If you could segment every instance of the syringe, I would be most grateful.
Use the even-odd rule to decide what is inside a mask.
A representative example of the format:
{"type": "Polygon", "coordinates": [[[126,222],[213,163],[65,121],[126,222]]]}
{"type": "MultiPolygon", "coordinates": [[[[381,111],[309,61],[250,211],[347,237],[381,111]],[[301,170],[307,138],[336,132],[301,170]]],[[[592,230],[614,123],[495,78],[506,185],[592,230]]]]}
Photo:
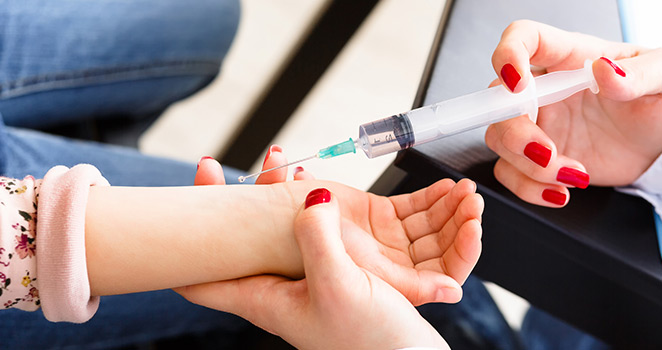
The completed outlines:
{"type": "Polygon", "coordinates": [[[356,153],[357,142],[350,138],[349,140],[324,148],[320,150],[315,154],[311,156],[292,162],[255,173],[245,176],[239,176],[238,178],[239,182],[243,183],[246,179],[256,177],[264,173],[290,166],[294,164],[317,158],[324,159],[335,157],[339,155],[350,153],[356,153]]]}
{"type": "Polygon", "coordinates": [[[401,150],[466,131],[526,114],[535,122],[537,116],[538,108],[547,105],[561,101],[578,92],[588,88],[594,93],[598,93],[598,87],[592,72],[591,60],[587,60],[582,69],[553,72],[530,79],[527,88],[518,94],[510,93],[502,84],[473,93],[419,108],[403,113],[364,124],[359,127],[359,138],[355,141],[351,139],[322,149],[312,156],[284,165],[239,178],[240,182],[263,173],[315,158],[325,159],[356,151],[356,147],[362,149],[368,158],[372,158],[401,150]]]}

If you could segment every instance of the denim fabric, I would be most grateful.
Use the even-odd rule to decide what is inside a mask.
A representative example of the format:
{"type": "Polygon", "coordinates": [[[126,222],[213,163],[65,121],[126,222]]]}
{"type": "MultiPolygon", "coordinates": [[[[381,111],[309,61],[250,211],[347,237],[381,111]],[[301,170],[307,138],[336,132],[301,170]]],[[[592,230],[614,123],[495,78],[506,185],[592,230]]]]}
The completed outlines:
{"type": "Polygon", "coordinates": [[[237,342],[236,335],[251,325],[238,317],[191,304],[171,290],[160,291],[127,295],[102,297],[99,310],[91,320],[83,324],[59,323],[52,323],[46,320],[40,312],[27,312],[13,309],[0,311],[0,348],[4,350],[22,349],[106,349],[141,344],[147,344],[156,340],[185,335],[200,335],[211,331],[215,332],[215,344],[209,344],[209,349],[220,349],[227,345],[237,342]]]}
{"type": "MultiPolygon", "coordinates": [[[[37,131],[2,126],[0,118],[0,131],[2,138],[0,142],[0,152],[4,152],[4,156],[0,160],[0,175],[21,178],[27,175],[31,175],[41,179],[52,166],[63,165],[71,167],[77,164],[86,163],[96,166],[111,184],[117,186],[185,186],[192,185],[196,170],[195,164],[162,158],[143,155],[135,149],[92,142],[72,140],[57,136],[50,135],[37,131]]],[[[225,167],[224,172],[228,183],[238,183],[237,177],[244,174],[234,169],[225,167]]]]}
{"type": "Polygon", "coordinates": [[[606,350],[612,348],[598,339],[573,327],[558,319],[538,309],[532,307],[528,311],[523,321],[521,331],[522,338],[527,350],[549,350],[562,349],[585,350],[606,350]]]}
{"type": "Polygon", "coordinates": [[[119,115],[152,115],[160,112],[169,104],[196,91],[214,78],[235,34],[239,18],[238,0],[198,0],[194,2],[170,0],[101,0],[92,2],[80,0],[45,1],[2,0],[0,8],[0,110],[7,125],[40,128],[68,121],[119,115]]]}
{"type": "Polygon", "coordinates": [[[491,350],[518,350],[523,349],[516,334],[510,327],[480,279],[471,275],[463,286],[463,298],[458,304],[427,304],[418,308],[421,313],[439,332],[446,340],[452,349],[491,350]]]}
{"type": "MultiPolygon", "coordinates": [[[[198,90],[214,78],[235,34],[239,18],[239,0],[198,0],[193,2],[169,0],[84,0],[34,1],[0,0],[0,113],[5,118],[0,118],[0,174],[19,178],[29,174],[41,178],[52,165],[95,164],[112,185],[148,186],[192,185],[196,168],[194,164],[146,156],[133,149],[72,140],[27,129],[108,116],[156,116],[171,103],[198,90]]],[[[193,305],[169,290],[103,298],[98,312],[90,322],[81,325],[47,322],[40,312],[0,311],[0,349],[88,349],[117,347],[187,334],[215,331],[222,334],[228,332],[228,342],[238,330],[247,327],[247,323],[233,316],[193,305]]],[[[225,169],[229,182],[236,181],[237,171],[225,169]]]]}

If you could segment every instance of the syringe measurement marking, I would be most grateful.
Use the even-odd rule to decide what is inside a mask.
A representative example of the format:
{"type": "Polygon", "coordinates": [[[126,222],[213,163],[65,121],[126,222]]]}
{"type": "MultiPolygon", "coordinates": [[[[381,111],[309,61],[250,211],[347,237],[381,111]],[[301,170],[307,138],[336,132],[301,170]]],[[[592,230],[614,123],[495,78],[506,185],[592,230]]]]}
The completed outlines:
{"type": "Polygon", "coordinates": [[[374,136],[372,144],[386,143],[389,143],[395,140],[395,138],[393,134],[386,134],[384,137],[384,141],[379,137],[374,136]]]}

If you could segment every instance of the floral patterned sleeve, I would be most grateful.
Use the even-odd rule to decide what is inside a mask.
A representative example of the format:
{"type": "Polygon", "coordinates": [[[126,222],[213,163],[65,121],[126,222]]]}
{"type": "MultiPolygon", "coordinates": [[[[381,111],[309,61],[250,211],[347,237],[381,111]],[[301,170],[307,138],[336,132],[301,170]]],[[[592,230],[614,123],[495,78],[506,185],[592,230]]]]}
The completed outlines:
{"type": "Polygon", "coordinates": [[[99,297],[91,297],[85,257],[85,212],[90,185],[105,186],[109,185],[96,168],[90,165],[78,165],[70,169],[60,166],[50,169],[42,181],[29,176],[22,180],[0,177],[0,302],[5,308],[15,308],[31,311],[41,308],[46,319],[53,321],[84,322],[90,319],[98,309],[99,297]]]}
{"type": "Polygon", "coordinates": [[[42,182],[29,176],[22,180],[0,177],[0,300],[6,308],[17,308],[28,311],[33,311],[39,308],[40,303],[36,275],[36,218],[38,190],[42,182]]]}

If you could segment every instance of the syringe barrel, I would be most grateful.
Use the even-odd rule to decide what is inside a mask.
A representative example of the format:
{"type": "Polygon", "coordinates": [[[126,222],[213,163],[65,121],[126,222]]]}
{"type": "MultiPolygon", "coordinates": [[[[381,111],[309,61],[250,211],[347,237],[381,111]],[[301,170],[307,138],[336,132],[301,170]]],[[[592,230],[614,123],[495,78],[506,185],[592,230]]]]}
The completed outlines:
{"type": "Polygon", "coordinates": [[[360,126],[358,144],[361,149],[371,158],[398,151],[470,129],[496,122],[537,110],[536,97],[524,93],[515,95],[507,91],[501,85],[492,88],[420,108],[404,113],[364,124],[360,126]],[[490,100],[487,104],[480,103],[481,100],[490,100]]]}
{"type": "Polygon", "coordinates": [[[498,122],[524,114],[537,113],[537,102],[534,94],[526,91],[518,94],[513,94],[500,85],[491,88],[416,109],[405,113],[409,119],[412,126],[416,145],[424,143],[468,130],[498,122]]]}
{"type": "Polygon", "coordinates": [[[403,113],[386,118],[363,124],[359,128],[358,146],[364,151],[368,158],[372,158],[398,151],[414,146],[414,136],[412,128],[408,118],[403,113]]]}
{"type": "Polygon", "coordinates": [[[562,71],[551,73],[534,78],[529,71],[529,81],[526,88],[521,92],[514,94],[501,85],[416,109],[398,115],[361,125],[358,143],[369,158],[391,153],[465,131],[505,120],[522,115],[528,115],[535,123],[539,105],[542,106],[560,101],[579,91],[588,88],[595,94],[599,91],[592,72],[591,60],[586,60],[584,68],[571,71],[562,71]]]}
{"type": "Polygon", "coordinates": [[[524,91],[514,94],[501,85],[413,110],[404,114],[409,118],[414,133],[415,145],[417,145],[451,135],[526,114],[535,122],[539,106],[543,106],[560,101],[588,87],[594,94],[599,91],[592,72],[592,61],[587,60],[583,68],[570,71],[559,71],[539,76],[530,80],[524,91]]]}

